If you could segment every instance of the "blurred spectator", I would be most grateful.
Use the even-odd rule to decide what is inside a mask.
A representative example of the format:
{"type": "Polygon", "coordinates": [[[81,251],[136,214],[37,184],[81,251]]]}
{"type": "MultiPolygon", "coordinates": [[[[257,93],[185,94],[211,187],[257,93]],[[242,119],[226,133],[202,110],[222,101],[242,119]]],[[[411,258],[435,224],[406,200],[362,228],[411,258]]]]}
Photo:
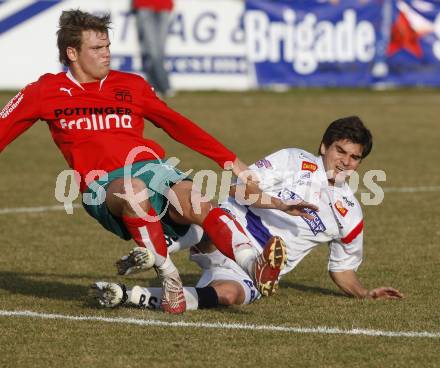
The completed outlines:
{"type": "Polygon", "coordinates": [[[167,96],[174,95],[170,87],[168,74],[164,66],[165,58],[165,48],[169,22],[170,14],[173,8],[173,0],[133,0],[133,8],[136,12],[137,26],[142,56],[142,67],[146,77],[149,82],[155,89],[157,93],[163,96],[167,96]]]}
{"type": "Polygon", "coordinates": [[[381,15],[381,25],[380,32],[378,35],[376,45],[376,50],[374,62],[372,69],[372,76],[378,80],[387,76],[389,72],[387,61],[387,50],[389,45],[391,33],[393,13],[393,4],[392,0],[383,0],[381,15]]]}

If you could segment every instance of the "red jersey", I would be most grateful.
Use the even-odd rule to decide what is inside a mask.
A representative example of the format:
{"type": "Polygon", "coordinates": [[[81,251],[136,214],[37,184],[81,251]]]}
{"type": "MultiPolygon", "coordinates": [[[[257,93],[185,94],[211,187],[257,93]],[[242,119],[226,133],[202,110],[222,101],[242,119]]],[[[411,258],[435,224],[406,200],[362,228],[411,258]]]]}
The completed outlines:
{"type": "Polygon", "coordinates": [[[87,183],[83,180],[91,170],[103,170],[107,172],[123,167],[130,151],[138,146],[147,147],[155,152],[157,157],[151,153],[143,151],[137,155],[134,161],[150,160],[164,157],[165,151],[159,144],[143,137],[144,125],[144,117],[160,128],[175,140],[200,153],[214,160],[222,167],[226,161],[234,161],[237,156],[192,122],[170,108],[156,96],[151,87],[142,77],[132,74],[112,71],[101,81],[79,84],[70,73],[48,74],[42,76],[37,82],[29,84],[12,99],[0,113],[0,152],[13,140],[40,119],[47,122],[54,141],[64,156],[69,166],[81,175],[81,190],[85,191],[87,183]]]}
{"type": "Polygon", "coordinates": [[[171,11],[173,7],[173,1],[171,0],[133,0],[133,8],[136,9],[148,8],[158,12],[159,11],[171,11]]]}

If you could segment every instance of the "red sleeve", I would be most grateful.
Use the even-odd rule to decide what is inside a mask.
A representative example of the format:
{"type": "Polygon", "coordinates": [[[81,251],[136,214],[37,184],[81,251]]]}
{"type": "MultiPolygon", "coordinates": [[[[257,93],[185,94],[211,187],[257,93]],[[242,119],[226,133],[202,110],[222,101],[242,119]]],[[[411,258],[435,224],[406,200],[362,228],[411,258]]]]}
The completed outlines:
{"type": "Polygon", "coordinates": [[[143,116],[149,120],[157,126],[163,129],[170,137],[205,156],[210,158],[219,164],[223,168],[225,163],[228,161],[234,162],[236,155],[205,131],[191,121],[170,108],[154,94],[148,84],[145,84],[145,89],[143,95],[143,116]]]}
{"type": "Polygon", "coordinates": [[[11,99],[8,103],[0,112],[0,152],[10,143],[21,134],[29,128],[38,120],[40,108],[39,88],[37,83],[32,83],[27,86],[11,99]]]}
{"type": "Polygon", "coordinates": [[[344,244],[348,244],[352,242],[363,230],[364,225],[363,218],[350,232],[350,233],[343,238],[341,238],[341,242],[344,244]]]}

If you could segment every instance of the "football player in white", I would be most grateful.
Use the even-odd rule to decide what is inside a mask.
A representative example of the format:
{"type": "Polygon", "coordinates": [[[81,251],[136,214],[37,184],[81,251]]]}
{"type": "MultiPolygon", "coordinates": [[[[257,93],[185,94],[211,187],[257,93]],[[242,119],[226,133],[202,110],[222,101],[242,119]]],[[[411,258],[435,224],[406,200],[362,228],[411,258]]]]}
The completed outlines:
{"type": "MultiPolygon", "coordinates": [[[[230,213],[242,226],[259,254],[268,243],[284,241],[287,248],[287,264],[281,271],[280,277],[289,272],[315,247],[321,244],[329,244],[328,272],[331,278],[345,294],[358,298],[383,299],[400,299],[404,296],[393,287],[364,288],[355,273],[362,261],[363,243],[363,219],[361,206],[347,183],[349,176],[357,170],[362,160],[370,153],[372,146],[372,136],[359,117],[351,116],[337,120],[329,125],[320,143],[318,156],[297,148],[283,149],[260,160],[250,167],[258,178],[260,187],[264,192],[284,200],[305,200],[318,206],[320,212],[308,210],[315,219],[311,220],[304,217],[295,217],[278,210],[261,208],[261,203],[256,206],[243,204],[238,198],[249,199],[242,193],[247,190],[239,183],[231,187],[230,198],[220,206],[230,213]]],[[[195,288],[185,288],[184,292],[188,302],[187,309],[208,308],[218,305],[247,304],[264,295],[272,295],[277,285],[270,285],[271,289],[259,292],[246,272],[208,243],[191,246],[190,256],[204,271],[195,288]]],[[[98,300],[102,305],[111,307],[125,303],[154,308],[159,304],[154,301],[160,299],[160,289],[135,287],[131,290],[126,290],[125,286],[103,282],[95,284],[98,300]]],[[[197,243],[202,239],[202,231],[193,226],[187,236],[173,242],[168,251],[173,252],[197,243]]],[[[142,269],[144,253],[140,250],[131,253],[131,265],[118,271],[126,274],[138,269],[142,269]]],[[[119,261],[119,267],[125,263],[119,261]]]]}

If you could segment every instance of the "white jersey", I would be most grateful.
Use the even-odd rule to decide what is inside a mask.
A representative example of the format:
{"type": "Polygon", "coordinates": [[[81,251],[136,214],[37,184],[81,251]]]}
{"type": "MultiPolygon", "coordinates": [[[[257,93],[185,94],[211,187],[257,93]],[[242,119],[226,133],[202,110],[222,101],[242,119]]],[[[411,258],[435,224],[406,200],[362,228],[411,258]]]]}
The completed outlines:
{"type": "Polygon", "coordinates": [[[261,250],[270,236],[279,236],[286,242],[288,259],[287,266],[282,272],[282,275],[290,271],[316,246],[323,243],[329,243],[329,253],[328,270],[335,272],[349,270],[357,270],[362,260],[363,234],[363,219],[361,207],[347,183],[340,187],[329,186],[321,157],[317,157],[303,150],[292,148],[282,150],[270,155],[251,166],[251,170],[256,173],[260,181],[260,187],[264,192],[284,200],[297,200],[302,199],[315,204],[319,207],[319,212],[308,211],[315,216],[315,220],[309,220],[302,217],[292,216],[278,210],[259,209],[241,205],[231,197],[220,206],[230,212],[240,222],[255,246],[261,250]]]}

